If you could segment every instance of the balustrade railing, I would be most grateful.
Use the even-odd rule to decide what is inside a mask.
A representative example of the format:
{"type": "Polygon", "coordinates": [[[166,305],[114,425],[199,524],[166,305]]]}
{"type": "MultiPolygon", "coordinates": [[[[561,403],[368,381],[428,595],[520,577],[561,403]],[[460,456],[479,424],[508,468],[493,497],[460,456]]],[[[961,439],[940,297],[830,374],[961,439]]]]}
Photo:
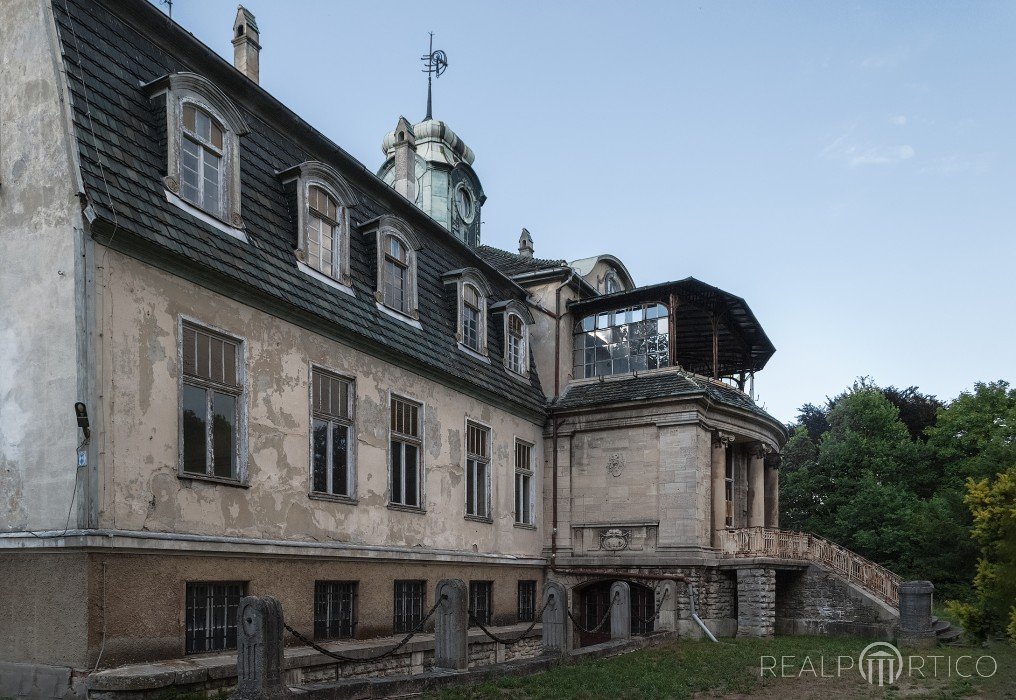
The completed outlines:
{"type": "Polygon", "coordinates": [[[756,527],[726,530],[720,533],[721,549],[724,556],[737,558],[754,557],[765,557],[789,560],[804,560],[816,563],[839,574],[847,580],[858,585],[893,606],[898,607],[898,590],[901,578],[884,567],[821,537],[807,533],[778,530],[773,528],[756,527]]]}

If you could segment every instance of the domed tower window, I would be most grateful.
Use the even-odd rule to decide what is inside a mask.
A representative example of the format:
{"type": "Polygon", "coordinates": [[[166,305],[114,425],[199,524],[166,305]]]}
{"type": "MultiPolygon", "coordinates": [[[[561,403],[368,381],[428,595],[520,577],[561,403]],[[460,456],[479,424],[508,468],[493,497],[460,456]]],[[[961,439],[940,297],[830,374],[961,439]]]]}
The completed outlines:
{"type": "Polygon", "coordinates": [[[475,214],[475,205],[473,197],[469,190],[464,185],[460,184],[456,189],[455,194],[455,205],[457,213],[464,222],[469,223],[473,221],[475,214]]]}

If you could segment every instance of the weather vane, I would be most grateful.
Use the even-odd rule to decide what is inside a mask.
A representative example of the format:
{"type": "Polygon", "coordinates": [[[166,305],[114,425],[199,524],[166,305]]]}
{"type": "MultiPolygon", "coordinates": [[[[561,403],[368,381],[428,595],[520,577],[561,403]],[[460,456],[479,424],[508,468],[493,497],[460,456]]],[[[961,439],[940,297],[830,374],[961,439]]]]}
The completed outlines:
{"type": "Polygon", "coordinates": [[[433,50],[433,32],[430,32],[429,53],[421,58],[425,66],[422,71],[428,74],[428,89],[426,119],[428,120],[432,119],[432,78],[439,77],[444,73],[448,66],[448,61],[446,53],[442,50],[433,50]]]}

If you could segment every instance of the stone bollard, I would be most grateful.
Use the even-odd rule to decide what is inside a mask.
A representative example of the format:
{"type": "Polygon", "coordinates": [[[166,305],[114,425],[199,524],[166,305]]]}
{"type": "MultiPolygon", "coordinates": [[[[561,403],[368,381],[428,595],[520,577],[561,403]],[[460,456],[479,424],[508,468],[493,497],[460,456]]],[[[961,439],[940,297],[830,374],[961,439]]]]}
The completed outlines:
{"type": "Polygon", "coordinates": [[[544,653],[563,654],[568,650],[566,625],[568,601],[567,591],[563,585],[557,582],[547,581],[544,585],[543,591],[542,616],[542,645],[544,653]],[[548,602],[552,595],[554,600],[548,602]]]}
{"type": "Polygon", "coordinates": [[[932,623],[933,594],[934,586],[930,581],[910,581],[899,584],[899,599],[900,627],[899,642],[901,646],[914,647],[932,647],[938,642],[932,623]]]}
{"type": "Polygon", "coordinates": [[[678,624],[677,591],[676,581],[666,580],[657,587],[655,595],[655,603],[660,607],[655,629],[662,631],[676,631],[678,624]]]}
{"type": "Polygon", "coordinates": [[[435,613],[435,654],[434,665],[436,669],[451,670],[467,670],[468,663],[468,588],[461,579],[444,579],[439,582],[436,589],[437,600],[441,602],[435,613]]]}
{"type": "Polygon", "coordinates": [[[610,587],[609,599],[612,604],[610,615],[610,636],[612,640],[625,640],[631,638],[631,609],[630,588],[628,583],[623,581],[617,581],[610,587]]]}
{"type": "Polygon", "coordinates": [[[235,700],[273,700],[290,696],[286,685],[282,643],[284,619],[281,603],[272,596],[247,596],[242,599],[238,607],[237,632],[237,686],[231,698],[235,700]]]}

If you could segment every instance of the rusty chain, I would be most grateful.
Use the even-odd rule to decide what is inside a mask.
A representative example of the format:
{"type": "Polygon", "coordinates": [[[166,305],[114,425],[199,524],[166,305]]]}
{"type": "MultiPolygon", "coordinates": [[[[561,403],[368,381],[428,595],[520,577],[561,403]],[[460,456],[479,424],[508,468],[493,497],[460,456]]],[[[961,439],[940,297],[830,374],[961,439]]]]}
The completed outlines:
{"type": "Polygon", "coordinates": [[[669,593],[669,588],[664,588],[662,596],[656,606],[654,614],[649,618],[645,619],[641,618],[633,608],[632,613],[632,617],[639,622],[645,625],[654,624],[657,616],[658,616],[664,601],[669,593]]]}
{"type": "Polygon", "coordinates": [[[600,630],[609,618],[613,607],[617,602],[620,596],[620,592],[616,592],[603,617],[597,625],[591,629],[586,629],[575,617],[567,606],[565,609],[568,616],[578,629],[585,634],[591,634],[600,630]]]}
{"type": "Polygon", "coordinates": [[[528,635],[542,617],[543,612],[550,606],[554,599],[554,595],[550,594],[547,601],[538,613],[534,613],[534,617],[529,627],[513,640],[509,640],[498,636],[493,633],[477,618],[472,610],[468,610],[468,615],[471,622],[475,624],[491,639],[506,646],[512,646],[518,643],[528,635]]]}

